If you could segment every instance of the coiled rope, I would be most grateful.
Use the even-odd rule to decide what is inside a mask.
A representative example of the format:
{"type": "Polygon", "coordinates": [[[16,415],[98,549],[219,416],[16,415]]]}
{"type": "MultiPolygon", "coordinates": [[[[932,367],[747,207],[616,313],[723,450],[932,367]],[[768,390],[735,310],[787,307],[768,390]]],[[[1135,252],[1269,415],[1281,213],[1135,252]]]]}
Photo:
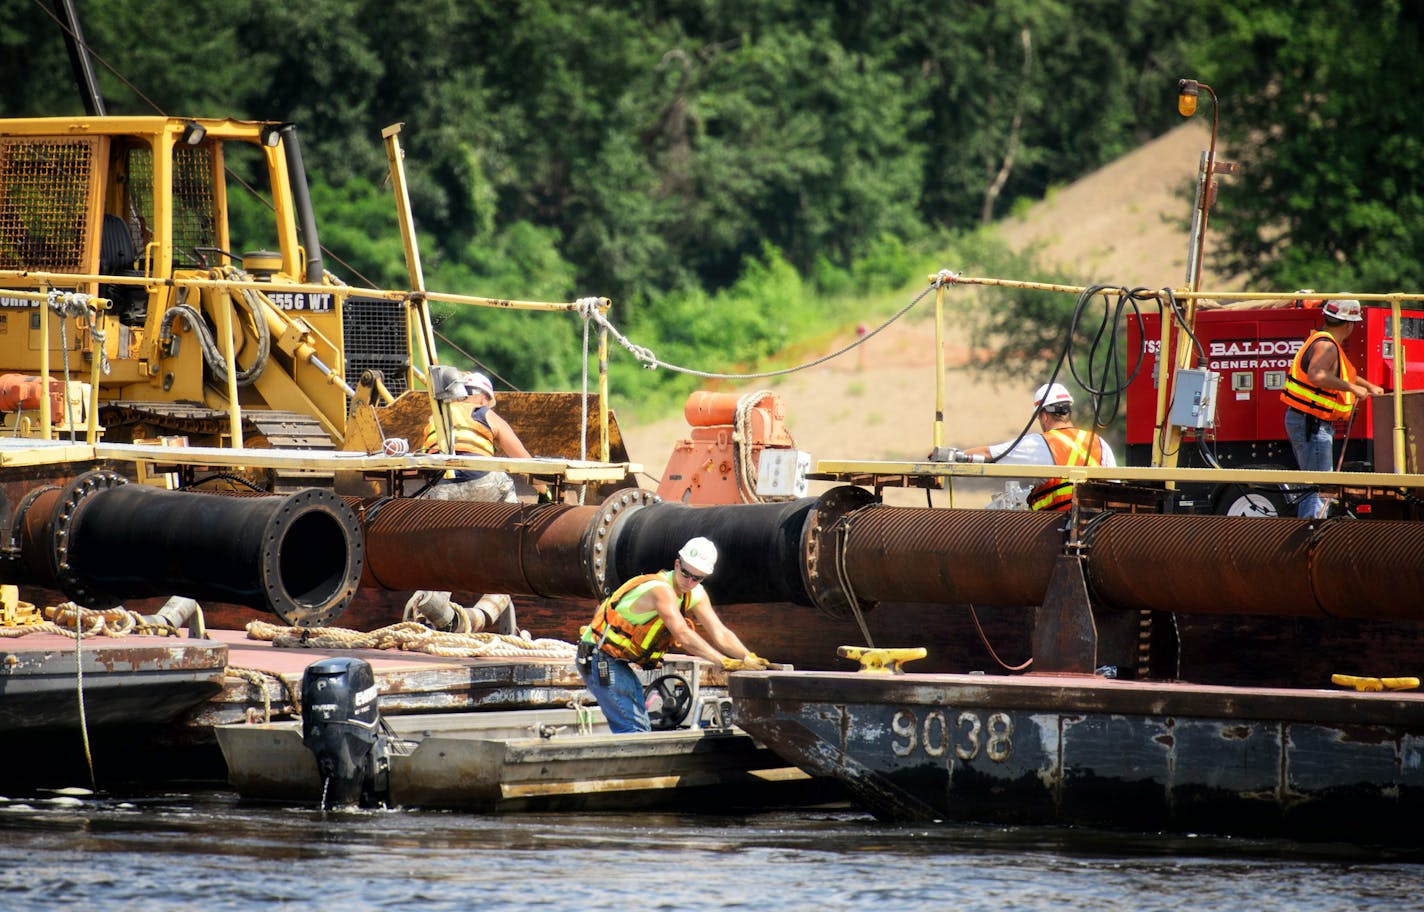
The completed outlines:
{"type": "Polygon", "coordinates": [[[550,638],[531,638],[526,632],[520,635],[489,633],[452,633],[436,631],[415,622],[402,622],[367,632],[331,627],[302,628],[281,626],[262,621],[252,621],[245,628],[249,639],[267,641],[280,648],[393,649],[447,657],[487,657],[572,659],[577,649],[573,644],[550,638]]]}

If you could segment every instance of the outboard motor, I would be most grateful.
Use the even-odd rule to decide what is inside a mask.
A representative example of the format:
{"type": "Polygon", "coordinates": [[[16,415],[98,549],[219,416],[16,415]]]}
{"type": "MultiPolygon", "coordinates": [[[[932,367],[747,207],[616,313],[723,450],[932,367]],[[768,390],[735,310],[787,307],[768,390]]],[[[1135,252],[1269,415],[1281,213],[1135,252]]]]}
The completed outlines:
{"type": "Polygon", "coordinates": [[[336,657],[315,661],[304,670],[302,688],[303,743],[314,755],[323,783],[322,808],[358,804],[372,806],[381,803],[387,794],[390,759],[389,745],[380,716],[373,670],[367,662],[356,658],[336,657]]]}

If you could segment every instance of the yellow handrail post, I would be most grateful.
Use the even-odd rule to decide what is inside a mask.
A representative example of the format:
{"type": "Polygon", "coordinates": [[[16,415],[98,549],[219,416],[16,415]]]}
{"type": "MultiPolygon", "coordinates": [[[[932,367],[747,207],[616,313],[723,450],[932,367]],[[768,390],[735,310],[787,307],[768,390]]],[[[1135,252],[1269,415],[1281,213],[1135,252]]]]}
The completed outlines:
{"type": "Polygon", "coordinates": [[[1161,467],[1164,463],[1164,440],[1168,389],[1170,384],[1169,379],[1173,372],[1169,370],[1168,357],[1170,346],[1173,313],[1158,298],[1160,333],[1158,354],[1155,360],[1157,376],[1156,381],[1156,406],[1154,415],[1151,465],[1161,467]]]}
{"type": "Polygon", "coordinates": [[[1405,430],[1403,420],[1403,384],[1405,355],[1401,337],[1401,306],[1399,297],[1393,297],[1390,302],[1391,306],[1391,326],[1394,356],[1392,368],[1393,372],[1393,416],[1392,439],[1394,459],[1394,472],[1402,474],[1408,472],[1405,446],[1405,430]]]}
{"type": "Polygon", "coordinates": [[[234,449],[244,449],[241,427],[241,410],[238,400],[237,369],[233,336],[235,327],[234,308],[231,292],[226,283],[219,281],[216,285],[212,300],[222,340],[223,357],[226,368],[226,390],[229,401],[229,417],[231,445],[234,449]]]}
{"type": "Polygon", "coordinates": [[[42,439],[50,440],[53,432],[49,406],[50,378],[50,315],[51,303],[49,297],[53,287],[46,283],[41,285],[40,289],[46,296],[39,304],[41,311],[41,334],[40,371],[43,394],[40,409],[42,439]]]}
{"type": "Polygon", "coordinates": [[[945,403],[944,380],[945,367],[943,321],[944,282],[936,277],[937,285],[935,299],[935,364],[936,372],[935,395],[935,412],[932,436],[932,448],[937,451],[944,446],[944,407],[945,403]]]}
{"type": "Polygon", "coordinates": [[[430,381],[430,366],[437,363],[438,356],[430,316],[417,240],[414,229],[408,189],[403,166],[403,154],[398,139],[403,123],[395,123],[384,128],[382,132],[397,210],[397,215],[407,262],[409,281],[414,294],[411,300],[411,318],[417,322],[415,335],[420,341],[425,380],[430,396],[431,423],[435,428],[440,450],[447,453],[451,450],[440,408],[430,381]]]}
{"type": "MultiPolygon", "coordinates": [[[[608,362],[608,331],[606,322],[600,324],[598,352],[599,366],[599,423],[600,429],[599,458],[601,462],[608,462],[610,458],[609,419],[608,397],[609,393],[608,362]]],[[[608,299],[601,299],[599,306],[600,313],[606,316],[611,303],[608,299]]]]}

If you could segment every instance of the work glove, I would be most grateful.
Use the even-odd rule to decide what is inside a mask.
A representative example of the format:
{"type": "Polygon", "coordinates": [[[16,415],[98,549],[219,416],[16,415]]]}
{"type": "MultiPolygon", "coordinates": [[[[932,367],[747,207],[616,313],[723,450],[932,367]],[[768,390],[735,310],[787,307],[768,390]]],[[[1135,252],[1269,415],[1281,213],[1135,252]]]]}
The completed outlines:
{"type": "Polygon", "coordinates": [[[547,487],[537,494],[537,503],[553,503],[555,500],[553,490],[547,487]]]}
{"type": "Polygon", "coordinates": [[[725,671],[751,671],[773,669],[780,667],[752,653],[748,653],[743,659],[735,659],[724,657],[722,661],[722,666],[725,671]]]}

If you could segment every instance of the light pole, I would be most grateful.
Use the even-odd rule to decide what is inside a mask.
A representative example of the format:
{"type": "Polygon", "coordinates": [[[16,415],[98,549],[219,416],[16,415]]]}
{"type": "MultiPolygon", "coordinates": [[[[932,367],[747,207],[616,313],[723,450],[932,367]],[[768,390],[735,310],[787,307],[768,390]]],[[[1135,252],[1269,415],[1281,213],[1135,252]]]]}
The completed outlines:
{"type": "MultiPolygon", "coordinates": [[[[1216,199],[1216,174],[1235,174],[1237,167],[1236,162],[1216,162],[1216,128],[1220,122],[1219,117],[1220,106],[1216,100],[1216,92],[1207,84],[1192,80],[1177,80],[1176,85],[1176,109],[1182,117],[1192,117],[1196,112],[1196,101],[1204,89],[1212,98],[1212,141],[1200,165],[1196,182],[1196,205],[1192,209],[1192,235],[1186,249],[1186,285],[1189,291],[1198,292],[1202,286],[1202,260],[1206,234],[1206,218],[1216,199]]],[[[1188,302],[1188,308],[1195,312],[1195,298],[1188,302]]]]}
{"type": "Polygon", "coordinates": [[[1200,288],[1205,234],[1210,208],[1215,199],[1217,173],[1232,174],[1238,169],[1234,163],[1216,161],[1216,148],[1219,119],[1219,104],[1214,90],[1208,84],[1185,78],[1178,81],[1178,111],[1184,118],[1196,114],[1200,92],[1204,90],[1212,100],[1212,123],[1209,149],[1201,159],[1191,226],[1186,272],[1186,288],[1191,294],[1184,303],[1181,314],[1183,336],[1175,346],[1171,346],[1171,322],[1166,311],[1162,314],[1159,370],[1166,366],[1169,351],[1173,351],[1171,375],[1164,373],[1158,388],[1156,424],[1158,432],[1154,434],[1153,465],[1175,467],[1181,431],[1166,422],[1169,389],[1175,384],[1178,371],[1191,368],[1197,354],[1187,338],[1193,331],[1197,301],[1194,295],[1200,288]]]}

